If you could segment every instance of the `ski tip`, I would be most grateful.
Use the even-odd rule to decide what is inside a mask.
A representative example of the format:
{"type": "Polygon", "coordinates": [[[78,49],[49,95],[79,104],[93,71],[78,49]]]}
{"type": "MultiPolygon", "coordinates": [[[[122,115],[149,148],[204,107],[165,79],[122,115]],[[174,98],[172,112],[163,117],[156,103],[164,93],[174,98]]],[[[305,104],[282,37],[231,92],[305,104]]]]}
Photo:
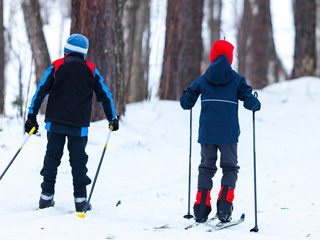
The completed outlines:
{"type": "Polygon", "coordinates": [[[240,218],[240,219],[244,220],[245,218],[245,213],[243,213],[240,218]]]}
{"type": "Polygon", "coordinates": [[[82,218],[85,218],[85,213],[79,213],[75,216],[82,218]]]}

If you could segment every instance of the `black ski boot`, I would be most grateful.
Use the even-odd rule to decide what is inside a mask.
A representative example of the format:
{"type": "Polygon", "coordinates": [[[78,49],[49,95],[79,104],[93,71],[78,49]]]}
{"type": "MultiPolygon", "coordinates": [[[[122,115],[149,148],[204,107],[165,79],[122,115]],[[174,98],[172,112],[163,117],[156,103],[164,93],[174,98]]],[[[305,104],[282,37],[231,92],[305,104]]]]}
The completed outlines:
{"type": "Polygon", "coordinates": [[[92,205],[87,203],[87,199],[84,197],[80,198],[74,198],[75,204],[76,212],[83,212],[90,211],[92,209],[92,205]]]}
{"type": "Polygon", "coordinates": [[[55,203],[53,199],[54,195],[52,194],[42,193],[40,197],[39,204],[39,209],[45,209],[43,208],[53,207],[55,203]]]}
{"type": "Polygon", "coordinates": [[[232,187],[225,185],[223,186],[222,186],[218,197],[217,204],[217,213],[218,217],[221,222],[230,222],[233,209],[234,190],[232,187]]]}
{"type": "Polygon", "coordinates": [[[211,205],[210,201],[211,199],[210,194],[210,190],[206,189],[198,189],[198,191],[196,197],[196,201],[194,205],[194,213],[196,222],[202,223],[208,220],[208,215],[209,215],[211,211],[211,205]]]}

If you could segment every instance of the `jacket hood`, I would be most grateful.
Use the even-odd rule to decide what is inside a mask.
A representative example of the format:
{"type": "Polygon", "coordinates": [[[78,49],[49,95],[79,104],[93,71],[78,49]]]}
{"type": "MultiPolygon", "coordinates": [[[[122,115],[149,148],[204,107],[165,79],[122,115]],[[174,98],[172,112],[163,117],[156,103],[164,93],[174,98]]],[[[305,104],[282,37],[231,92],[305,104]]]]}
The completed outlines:
{"type": "Polygon", "coordinates": [[[212,84],[219,85],[223,85],[228,83],[235,79],[237,75],[232,69],[227,56],[225,55],[221,55],[218,57],[212,62],[207,70],[204,75],[205,79],[212,83],[212,84]]]}

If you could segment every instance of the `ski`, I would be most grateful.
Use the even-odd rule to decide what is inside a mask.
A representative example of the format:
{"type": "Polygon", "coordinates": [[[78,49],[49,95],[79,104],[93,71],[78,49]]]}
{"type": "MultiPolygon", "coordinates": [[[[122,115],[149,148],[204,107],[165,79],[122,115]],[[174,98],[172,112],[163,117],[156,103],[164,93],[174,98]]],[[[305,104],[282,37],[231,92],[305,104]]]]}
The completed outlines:
{"type": "Polygon", "coordinates": [[[205,222],[204,223],[194,222],[193,224],[189,225],[186,227],[185,226],[185,230],[187,230],[194,227],[201,225],[199,224],[210,225],[211,222],[215,221],[218,217],[216,214],[215,216],[209,219],[205,222]]]}
{"type": "Polygon", "coordinates": [[[209,232],[216,231],[226,228],[237,225],[241,223],[245,220],[245,214],[243,213],[239,219],[240,220],[228,222],[225,223],[221,222],[218,223],[214,226],[213,226],[207,230],[209,232]]]}

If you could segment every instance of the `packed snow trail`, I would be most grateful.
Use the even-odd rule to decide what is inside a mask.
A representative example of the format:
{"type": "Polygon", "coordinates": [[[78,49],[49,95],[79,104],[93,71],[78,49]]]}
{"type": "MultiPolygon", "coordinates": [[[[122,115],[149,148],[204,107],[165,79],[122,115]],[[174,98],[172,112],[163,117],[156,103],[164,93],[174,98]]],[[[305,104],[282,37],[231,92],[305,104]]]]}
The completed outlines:
{"type": "MultiPolygon", "coordinates": [[[[250,229],[254,226],[253,172],[252,141],[252,113],[246,110],[239,103],[239,112],[241,132],[238,150],[240,170],[235,194],[233,218],[246,212],[246,220],[239,225],[219,231],[207,232],[203,225],[186,232],[185,227],[194,221],[182,218],[187,211],[189,143],[189,111],[183,111],[177,101],[160,101],[142,102],[128,105],[126,115],[122,119],[119,131],[115,132],[110,140],[91,201],[93,208],[84,219],[76,217],[73,199],[72,178],[66,149],[58,172],[55,197],[55,207],[36,211],[40,195],[42,178],[39,173],[42,167],[46,146],[46,133],[42,115],[38,120],[40,126],[39,135],[30,137],[23,149],[0,183],[0,231],[2,240],[25,239],[41,240],[60,239],[76,240],[85,239],[140,239],[212,239],[283,240],[320,239],[320,195],[317,190],[320,177],[318,172],[320,155],[319,146],[320,120],[320,79],[307,77],[301,79],[277,83],[258,91],[262,106],[261,111],[256,114],[258,217],[259,233],[251,233],[250,229]],[[120,199],[121,204],[116,206],[120,199]]],[[[5,118],[2,122],[0,137],[0,172],[5,168],[25,137],[22,133],[24,122],[15,118],[5,118]]],[[[93,180],[103,149],[108,130],[108,124],[105,119],[91,124],[87,149],[89,175],[93,180]]],[[[200,106],[198,102],[193,112],[193,130],[191,204],[195,201],[198,165],[200,161],[200,148],[197,142],[198,120],[200,106]]],[[[214,187],[211,192],[213,211],[209,217],[215,215],[215,203],[220,187],[221,169],[216,174],[213,183],[214,187]]]]}

